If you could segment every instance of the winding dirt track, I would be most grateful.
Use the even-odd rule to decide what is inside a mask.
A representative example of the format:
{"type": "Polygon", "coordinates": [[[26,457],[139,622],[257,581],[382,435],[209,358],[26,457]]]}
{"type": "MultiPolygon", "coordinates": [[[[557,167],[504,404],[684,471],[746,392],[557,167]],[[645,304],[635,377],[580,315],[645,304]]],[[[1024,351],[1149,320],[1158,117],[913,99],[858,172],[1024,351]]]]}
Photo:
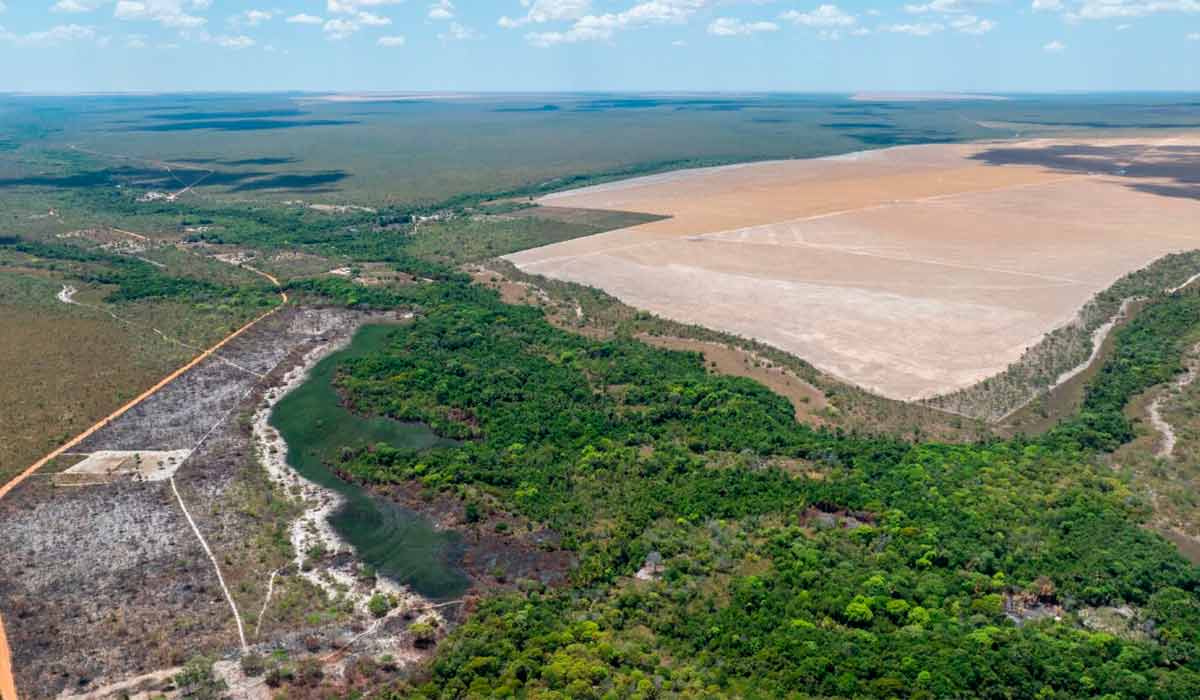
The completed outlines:
{"type": "MultiPolygon", "coordinates": [[[[67,442],[37,461],[0,488],[0,500],[52,460],[73,448],[84,440],[155,394],[169,384],[213,355],[223,347],[265,318],[275,313],[289,301],[286,292],[280,291],[282,303],[248,322],[142,393],[67,442]]],[[[19,700],[11,665],[11,652],[4,630],[3,620],[0,616],[0,700],[19,700]]],[[[279,280],[268,273],[246,266],[242,266],[270,280],[274,285],[279,286],[279,280]]]]}

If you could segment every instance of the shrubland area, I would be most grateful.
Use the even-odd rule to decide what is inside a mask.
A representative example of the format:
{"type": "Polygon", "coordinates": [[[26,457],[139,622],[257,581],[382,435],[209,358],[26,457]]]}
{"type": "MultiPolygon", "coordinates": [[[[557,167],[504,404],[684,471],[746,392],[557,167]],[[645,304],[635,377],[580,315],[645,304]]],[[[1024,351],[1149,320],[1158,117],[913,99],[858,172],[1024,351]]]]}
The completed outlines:
{"type": "MultiPolygon", "coordinates": [[[[1179,374],[1200,330],[1200,292],[1156,293],[1114,333],[1111,350],[1062,419],[1043,433],[1002,437],[985,422],[882,399],[827,378],[802,361],[760,344],[638,313],[596,290],[524,275],[490,258],[524,248],[626,225],[645,217],[529,208],[524,196],[576,181],[566,177],[554,184],[444,201],[329,212],[288,204],[249,204],[210,198],[138,202],[133,192],[113,187],[57,188],[45,197],[21,188],[21,211],[64,207],[60,220],[0,230],[0,281],[35,288],[20,301],[29,319],[61,285],[77,285],[97,309],[161,329],[162,318],[176,318],[190,345],[202,345],[277,302],[276,289],[243,264],[275,273],[294,304],[413,311],[414,321],[390,329],[382,349],[345,360],[334,377],[341,399],[357,413],[425,424],[457,444],[415,452],[383,444],[339,451],[331,464],[342,477],[382,491],[399,485],[451,503],[475,529],[550,528],[576,562],[564,582],[550,586],[526,578],[485,596],[442,642],[431,661],[398,677],[387,659],[340,685],[311,663],[295,668],[253,657],[249,666],[292,696],[536,698],[775,697],[1200,698],[1200,570],[1154,530],[1196,523],[1195,469],[1200,433],[1193,388],[1167,404],[1181,436],[1174,460],[1157,459],[1139,408],[1179,374]],[[641,341],[648,334],[738,346],[748,359],[814,385],[829,402],[812,425],[796,422],[796,406],[753,380],[717,372],[701,353],[661,350],[641,341]],[[137,254],[94,240],[59,236],[85,219],[149,236],[137,254]],[[494,289],[477,281],[480,264],[503,281],[494,289]],[[215,265],[218,253],[243,262],[215,265]]],[[[1126,297],[1157,288],[1195,259],[1188,253],[1126,279],[1083,317],[1081,333],[1126,297]]],[[[221,695],[206,659],[196,659],[177,680],[197,698],[221,695]]],[[[1060,361],[1045,358],[995,381],[1043,385],[1060,361]]],[[[188,352],[171,354],[117,382],[126,393],[188,352]]],[[[114,339],[143,325],[116,321],[95,333],[114,339]]],[[[274,524],[273,559],[289,559],[274,524]]],[[[118,364],[123,346],[115,341],[105,356],[118,364]]],[[[1072,336],[1069,357],[1088,352],[1072,336]]]]}

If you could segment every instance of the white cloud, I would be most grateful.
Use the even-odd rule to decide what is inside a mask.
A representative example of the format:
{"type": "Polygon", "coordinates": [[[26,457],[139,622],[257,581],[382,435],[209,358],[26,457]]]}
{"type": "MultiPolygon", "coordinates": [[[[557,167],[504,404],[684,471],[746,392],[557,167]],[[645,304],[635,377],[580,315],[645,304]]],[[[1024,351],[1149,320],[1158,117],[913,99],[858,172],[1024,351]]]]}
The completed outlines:
{"type": "Polygon", "coordinates": [[[356,14],[362,11],[362,8],[372,8],[402,4],[405,0],[327,0],[327,8],[328,12],[338,14],[356,14]]]}
{"type": "Polygon", "coordinates": [[[428,18],[436,20],[449,20],[455,18],[455,8],[453,4],[450,0],[439,0],[430,5],[427,14],[428,18]]]}
{"type": "Polygon", "coordinates": [[[708,25],[707,32],[715,36],[743,36],[763,32],[774,32],[780,28],[776,23],[764,21],[747,22],[734,18],[717,18],[708,25]]]}
{"type": "Polygon", "coordinates": [[[302,13],[288,17],[285,21],[292,24],[297,24],[314,25],[323,24],[325,20],[321,17],[302,13]]]}
{"type": "Polygon", "coordinates": [[[1194,32],[1186,35],[1186,39],[1192,41],[1200,41],[1200,32],[1194,32]]]}
{"type": "MultiPolygon", "coordinates": [[[[108,3],[112,0],[58,0],[51,8],[52,12],[69,14],[91,12],[108,3]]],[[[4,2],[0,2],[0,8],[1,10],[4,2]]]]}
{"type": "Polygon", "coordinates": [[[200,27],[206,23],[206,19],[186,12],[190,9],[207,9],[207,3],[194,1],[185,4],[184,0],[118,0],[113,14],[117,19],[129,21],[154,21],[165,27],[183,29],[200,27]]]}
{"type": "Polygon", "coordinates": [[[927,36],[943,31],[946,27],[940,23],[932,22],[934,23],[915,23],[886,25],[880,28],[881,31],[893,33],[899,33],[922,37],[927,36]]]}
{"type": "Polygon", "coordinates": [[[781,14],[780,18],[798,25],[821,28],[848,27],[857,23],[856,17],[841,10],[838,6],[830,4],[824,4],[809,12],[800,12],[796,10],[791,10],[781,14]]]}
{"type": "Polygon", "coordinates": [[[48,30],[31,32],[23,35],[14,34],[0,29],[0,39],[10,41],[19,46],[40,48],[45,47],[55,47],[65,43],[96,38],[96,33],[93,27],[74,24],[54,26],[48,30]]]}
{"type": "Polygon", "coordinates": [[[676,40],[671,42],[671,46],[676,47],[687,47],[687,42],[683,40],[676,40]]]}
{"type": "Polygon", "coordinates": [[[227,21],[231,25],[240,27],[242,26],[253,27],[271,19],[276,15],[273,11],[250,9],[229,17],[227,21]]]}
{"type": "Polygon", "coordinates": [[[140,34],[132,34],[125,37],[125,48],[134,49],[143,49],[147,47],[146,35],[140,34]]]}
{"type": "Polygon", "coordinates": [[[239,50],[249,48],[255,45],[256,41],[252,38],[244,35],[231,36],[225,35],[215,37],[215,43],[224,48],[239,50]]]}
{"type": "MultiPolygon", "coordinates": [[[[364,11],[357,11],[352,18],[335,17],[324,22],[322,29],[328,39],[333,40],[342,40],[357,32],[364,26],[386,26],[392,24],[392,19],[364,11]]],[[[314,23],[306,20],[302,23],[314,23]]]]}
{"type": "Polygon", "coordinates": [[[331,40],[341,40],[350,36],[361,28],[359,24],[351,20],[346,20],[338,18],[334,18],[325,22],[322,28],[327,38],[331,40]]]}
{"type": "Polygon", "coordinates": [[[406,37],[401,35],[397,35],[393,36],[384,36],[379,38],[376,42],[378,46],[385,47],[400,47],[406,45],[406,37]]]}
{"type": "Polygon", "coordinates": [[[622,12],[598,15],[588,14],[577,19],[572,26],[564,31],[538,32],[527,34],[526,38],[533,46],[546,47],[567,43],[609,40],[617,31],[657,24],[682,24],[707,4],[709,0],[648,0],[639,3],[622,12]]]}
{"type": "Polygon", "coordinates": [[[1054,40],[1047,43],[1042,47],[1044,51],[1052,53],[1060,53],[1066,50],[1066,45],[1058,40],[1054,40]]]}
{"type": "Polygon", "coordinates": [[[502,28],[514,28],[533,23],[538,24],[555,21],[575,21],[585,16],[591,11],[591,0],[522,0],[521,5],[528,9],[524,17],[514,19],[507,16],[502,16],[498,23],[502,28]]]}
{"type": "Polygon", "coordinates": [[[1069,5],[1060,0],[1034,0],[1034,10],[1059,11],[1070,21],[1139,17],[1163,13],[1174,13],[1193,14],[1200,13],[1200,0],[1079,0],[1069,5]]]}
{"type": "Polygon", "coordinates": [[[931,1],[923,4],[911,4],[905,5],[904,9],[908,12],[914,14],[934,13],[943,14],[947,14],[960,13],[965,11],[960,0],[929,0],[931,1]]]}
{"type": "Polygon", "coordinates": [[[585,26],[577,24],[564,31],[540,32],[534,32],[525,35],[526,40],[535,47],[546,48],[558,45],[575,43],[587,41],[601,41],[610,39],[612,35],[612,29],[593,26],[585,26]]]}
{"type": "MultiPolygon", "coordinates": [[[[903,9],[910,14],[941,14],[940,21],[893,25],[894,29],[889,30],[923,36],[942,30],[947,26],[961,33],[975,35],[987,34],[997,26],[995,21],[969,14],[968,9],[973,5],[988,4],[987,0],[931,0],[922,4],[906,4],[903,9]]],[[[1059,2],[1062,0],[1033,0],[1035,7],[1039,3],[1059,2]]]]}
{"type": "Polygon", "coordinates": [[[474,29],[456,22],[451,22],[448,27],[446,32],[437,34],[440,40],[454,40],[458,41],[479,39],[482,36],[474,29]]]}
{"type": "Polygon", "coordinates": [[[389,25],[392,23],[391,19],[367,12],[359,12],[355,20],[361,25],[366,26],[384,26],[389,25]]]}
{"type": "Polygon", "coordinates": [[[989,32],[997,26],[994,21],[986,19],[982,19],[972,15],[961,15],[950,19],[949,23],[952,28],[962,33],[974,35],[981,35],[989,32]]]}

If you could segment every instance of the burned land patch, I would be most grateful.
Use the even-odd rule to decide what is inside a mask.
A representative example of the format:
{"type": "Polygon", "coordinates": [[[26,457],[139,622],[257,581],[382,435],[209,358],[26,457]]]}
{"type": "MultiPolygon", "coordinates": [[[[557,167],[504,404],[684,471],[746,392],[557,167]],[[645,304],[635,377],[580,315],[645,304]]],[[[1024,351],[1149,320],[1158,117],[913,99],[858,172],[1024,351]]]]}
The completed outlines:
{"type": "Polygon", "coordinates": [[[0,519],[13,525],[0,531],[0,610],[6,623],[20,690],[29,698],[88,692],[125,679],[179,666],[196,654],[236,657],[243,633],[250,648],[263,654],[279,648],[299,658],[321,658],[328,668],[356,668],[357,659],[392,655],[401,668],[429,657],[434,641],[416,637],[408,628],[437,614],[439,637],[471,610],[477,595],[534,581],[547,586],[561,583],[575,559],[557,547],[557,538],[489,505],[484,519],[467,523],[462,499],[453,494],[426,495],[405,487],[378,495],[410,506],[442,527],[463,533],[463,565],[473,582],[465,598],[430,608],[419,599],[397,598],[392,613],[375,622],[360,601],[329,595],[311,581],[304,568],[332,557],[349,560],[355,587],[373,587],[375,574],[359,568],[350,552],[301,551],[302,568],[287,534],[301,507],[264,469],[257,456],[252,418],[271,389],[313,352],[345,340],[362,322],[386,320],[382,315],[338,309],[285,308],[261,321],[211,357],[89,438],[47,472],[25,481],[0,504],[0,519]],[[124,455],[154,448],[191,450],[171,481],[150,481],[129,470],[67,487],[61,470],[99,449],[125,449],[124,455]],[[193,528],[202,535],[223,575],[223,586],[193,528]],[[245,628],[240,634],[227,595],[232,599],[245,628]]]}
{"type": "MultiPolygon", "coordinates": [[[[237,648],[238,632],[210,562],[190,528],[168,483],[131,479],[78,487],[55,486],[52,474],[38,475],[22,484],[0,503],[0,517],[7,525],[0,533],[0,611],[4,615],[19,686],[28,697],[49,697],[65,690],[79,692],[106,681],[179,665],[186,655],[237,648]]],[[[269,572],[288,562],[270,535],[288,509],[270,501],[271,489],[254,460],[248,427],[238,414],[250,410],[263,377],[232,365],[268,371],[304,346],[355,324],[352,312],[285,309],[260,323],[150,399],[92,436],[77,449],[84,451],[125,445],[134,450],[158,446],[183,446],[193,451],[175,475],[179,490],[219,560],[225,562],[235,598],[250,616],[262,605],[269,572]]],[[[304,624],[318,597],[297,582],[275,583],[282,601],[290,601],[292,613],[274,616],[266,630],[291,629],[304,624]]]]}

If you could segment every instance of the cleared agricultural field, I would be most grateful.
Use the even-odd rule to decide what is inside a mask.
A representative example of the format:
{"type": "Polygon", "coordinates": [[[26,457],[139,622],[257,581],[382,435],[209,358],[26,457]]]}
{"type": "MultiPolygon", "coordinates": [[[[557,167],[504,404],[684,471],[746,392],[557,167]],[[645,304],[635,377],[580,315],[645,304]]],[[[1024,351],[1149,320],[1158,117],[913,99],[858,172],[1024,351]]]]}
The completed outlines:
{"type": "Polygon", "coordinates": [[[917,399],[964,388],[1001,371],[1049,331],[1070,321],[1089,298],[1124,275],[1166,254],[1200,247],[1200,135],[1140,133],[1132,137],[909,146],[821,159],[782,161],[675,172],[545,196],[542,204],[663,214],[669,219],[517,253],[507,258],[525,271],[599,287],[627,302],[667,317],[756,338],[803,357],[829,373],[894,398],[917,399]]]}

